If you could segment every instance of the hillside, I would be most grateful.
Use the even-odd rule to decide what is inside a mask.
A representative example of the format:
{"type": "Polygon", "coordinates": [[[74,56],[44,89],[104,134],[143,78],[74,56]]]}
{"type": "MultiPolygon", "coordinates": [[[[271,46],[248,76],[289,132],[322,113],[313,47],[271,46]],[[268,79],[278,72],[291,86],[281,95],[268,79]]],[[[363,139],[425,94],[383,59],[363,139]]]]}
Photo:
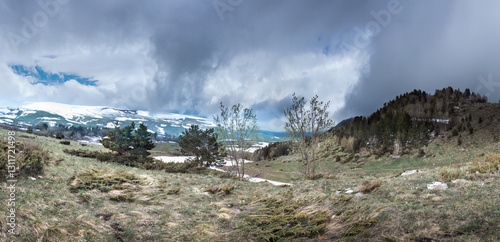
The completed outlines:
{"type": "Polygon", "coordinates": [[[343,144],[343,148],[351,152],[357,152],[361,150],[375,151],[378,156],[389,154],[399,155],[410,153],[414,150],[426,145],[437,137],[444,135],[449,131],[455,136],[466,136],[474,133],[474,130],[490,130],[492,137],[500,134],[494,124],[499,124],[496,110],[497,104],[487,104],[487,98],[467,89],[463,92],[449,87],[441,90],[436,90],[433,95],[420,90],[415,90],[409,93],[402,94],[389,102],[368,117],[356,117],[331,131],[343,144]],[[480,126],[479,121],[488,119],[489,127],[480,126]],[[482,108],[487,108],[487,112],[480,112],[482,108]]]}
{"type": "MultiPolygon", "coordinates": [[[[323,172],[327,167],[330,174],[313,180],[305,180],[296,175],[297,162],[289,162],[294,156],[282,157],[274,161],[263,161],[249,164],[248,170],[267,169],[283,175],[269,178],[292,181],[292,187],[282,187],[261,183],[250,183],[214,173],[202,174],[183,174],[133,168],[112,163],[102,163],[93,158],[76,157],[62,152],[65,148],[95,151],[103,150],[102,146],[87,145],[72,141],[69,146],[61,144],[57,139],[20,133],[15,135],[20,143],[37,145],[47,150],[52,157],[41,174],[34,177],[18,178],[16,197],[17,241],[33,241],[40,239],[50,241],[241,241],[265,241],[283,238],[311,241],[353,240],[426,241],[493,241],[500,238],[500,212],[496,209],[500,206],[498,170],[493,170],[500,160],[500,154],[489,155],[499,151],[500,143],[469,144],[473,150],[467,151],[444,139],[436,141],[425,149],[426,153],[436,152],[436,156],[379,160],[375,163],[368,162],[363,165],[337,162],[324,149],[323,172]],[[449,188],[428,190],[428,186],[437,181],[446,183],[449,188]],[[414,174],[404,176],[403,171],[426,164],[414,174]],[[465,154],[475,158],[471,163],[465,154]]],[[[8,206],[1,206],[0,229],[7,232],[6,215],[8,206]]],[[[7,184],[3,181],[0,200],[6,201],[8,192],[7,184]]],[[[7,131],[0,129],[0,136],[7,137],[7,131]]],[[[340,152],[340,147],[332,146],[333,150],[340,152]]],[[[6,233],[1,233],[0,239],[5,239],[6,233]]]]}

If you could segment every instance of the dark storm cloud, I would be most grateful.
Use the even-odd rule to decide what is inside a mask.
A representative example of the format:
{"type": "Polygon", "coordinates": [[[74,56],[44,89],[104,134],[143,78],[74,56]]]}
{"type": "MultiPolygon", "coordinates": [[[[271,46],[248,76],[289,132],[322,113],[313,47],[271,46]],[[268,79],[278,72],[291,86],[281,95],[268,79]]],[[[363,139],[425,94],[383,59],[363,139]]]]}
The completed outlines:
{"type": "MultiPolygon", "coordinates": [[[[229,64],[235,56],[260,51],[264,51],[269,54],[268,58],[279,60],[311,48],[317,47],[319,52],[323,47],[314,42],[322,36],[329,38],[339,27],[351,23],[345,19],[354,19],[361,14],[349,10],[363,11],[363,6],[339,2],[323,1],[313,3],[302,1],[243,1],[240,5],[236,6],[230,11],[223,11],[224,21],[220,19],[218,13],[211,2],[200,3],[195,6],[187,4],[178,7],[178,11],[167,11],[154,25],[155,31],[151,39],[153,45],[151,53],[158,65],[160,71],[155,75],[150,104],[159,103],[168,103],[170,108],[187,109],[195,107],[201,102],[206,101],[206,97],[200,96],[208,75],[229,64]]],[[[235,82],[242,81],[257,81],[255,80],[235,80],[235,82]]],[[[237,97],[233,97],[231,101],[239,101],[237,97]]]]}
{"type": "Polygon", "coordinates": [[[500,40],[500,32],[496,26],[500,19],[496,11],[500,7],[497,1],[470,2],[466,1],[414,2],[405,2],[403,11],[398,15],[393,17],[389,25],[381,30],[379,34],[372,39],[371,46],[372,52],[369,64],[370,71],[366,74],[346,98],[346,106],[336,114],[343,118],[356,115],[367,115],[379,108],[386,102],[403,93],[418,89],[433,93],[435,89],[440,89],[450,86],[463,90],[469,88],[489,97],[490,101],[496,102],[500,97],[500,48],[498,44],[500,40]],[[489,75],[493,76],[492,80],[488,80],[489,75]]]}

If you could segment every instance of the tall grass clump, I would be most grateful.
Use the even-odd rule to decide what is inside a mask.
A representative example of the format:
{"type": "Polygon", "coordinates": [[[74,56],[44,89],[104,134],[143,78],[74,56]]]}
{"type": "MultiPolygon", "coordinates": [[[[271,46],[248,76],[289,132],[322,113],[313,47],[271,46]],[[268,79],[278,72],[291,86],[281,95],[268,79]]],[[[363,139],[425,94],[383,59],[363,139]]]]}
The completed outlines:
{"type": "Polygon", "coordinates": [[[287,192],[283,197],[269,197],[257,199],[250,204],[253,208],[245,217],[245,224],[240,228],[251,237],[261,241],[286,241],[292,238],[307,237],[312,238],[325,232],[325,229],[331,215],[330,212],[320,207],[303,210],[303,207],[310,206],[309,201],[294,200],[291,192],[287,192]]]}
{"type": "MultiPolygon", "coordinates": [[[[5,141],[0,141],[0,172],[3,174],[7,174],[7,167],[10,154],[11,160],[15,160],[16,172],[16,176],[24,177],[31,176],[37,176],[43,174],[45,165],[48,163],[51,157],[48,151],[44,150],[40,148],[36,145],[31,143],[21,143],[17,142],[11,147],[15,147],[15,154],[8,151],[14,149],[9,149],[9,145],[5,141]]],[[[7,177],[5,176],[0,176],[0,181],[5,181],[7,177]]]]}

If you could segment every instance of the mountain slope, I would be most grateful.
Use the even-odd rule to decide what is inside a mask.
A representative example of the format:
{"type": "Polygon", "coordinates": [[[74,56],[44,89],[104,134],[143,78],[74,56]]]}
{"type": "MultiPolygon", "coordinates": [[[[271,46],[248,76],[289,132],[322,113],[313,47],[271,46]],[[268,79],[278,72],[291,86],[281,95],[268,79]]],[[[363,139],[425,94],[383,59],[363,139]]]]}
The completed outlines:
{"type": "MultiPolygon", "coordinates": [[[[132,122],[143,123],[147,126],[150,132],[155,133],[159,136],[177,136],[192,125],[198,125],[202,128],[216,127],[213,123],[204,118],[188,115],[169,113],[160,113],[152,114],[146,111],[136,110],[121,109],[104,106],[92,106],[70,105],[51,102],[34,102],[22,106],[18,108],[5,107],[0,109],[0,124],[18,126],[22,128],[26,128],[30,126],[34,126],[45,123],[52,127],[58,125],[71,126],[75,127],[80,126],[90,128],[90,127],[113,128],[115,123],[127,125],[132,122]]],[[[283,137],[280,133],[276,133],[262,132],[263,140],[270,141],[278,141],[283,137]]]]}
{"type": "Polygon", "coordinates": [[[409,93],[402,94],[386,104],[381,108],[368,117],[356,117],[345,125],[332,130],[339,139],[346,139],[344,148],[350,151],[357,151],[364,147],[371,150],[378,149],[378,154],[394,153],[404,153],[407,149],[418,148],[427,144],[436,137],[452,131],[454,136],[467,132],[471,134],[480,127],[474,126],[474,120],[479,119],[476,114],[478,108],[487,105],[487,98],[467,89],[463,92],[449,87],[430,94],[420,90],[415,90],[409,93]]]}

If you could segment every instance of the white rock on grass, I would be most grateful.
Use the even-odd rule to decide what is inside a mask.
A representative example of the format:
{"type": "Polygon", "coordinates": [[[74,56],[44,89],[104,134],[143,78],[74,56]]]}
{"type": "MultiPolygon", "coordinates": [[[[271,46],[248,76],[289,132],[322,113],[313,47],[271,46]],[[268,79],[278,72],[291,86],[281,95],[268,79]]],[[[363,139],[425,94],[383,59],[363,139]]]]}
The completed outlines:
{"type": "Polygon", "coordinates": [[[455,184],[456,183],[467,183],[468,181],[464,179],[455,179],[457,180],[454,180],[451,182],[455,184]]]}
{"type": "Polygon", "coordinates": [[[447,184],[445,183],[438,182],[434,182],[430,184],[427,184],[427,189],[431,190],[434,189],[440,189],[444,190],[448,188],[447,184]]]}
{"type": "Polygon", "coordinates": [[[412,171],[407,171],[402,173],[401,176],[406,176],[414,174],[419,172],[423,172],[422,171],[416,170],[410,170],[412,171]]]}

